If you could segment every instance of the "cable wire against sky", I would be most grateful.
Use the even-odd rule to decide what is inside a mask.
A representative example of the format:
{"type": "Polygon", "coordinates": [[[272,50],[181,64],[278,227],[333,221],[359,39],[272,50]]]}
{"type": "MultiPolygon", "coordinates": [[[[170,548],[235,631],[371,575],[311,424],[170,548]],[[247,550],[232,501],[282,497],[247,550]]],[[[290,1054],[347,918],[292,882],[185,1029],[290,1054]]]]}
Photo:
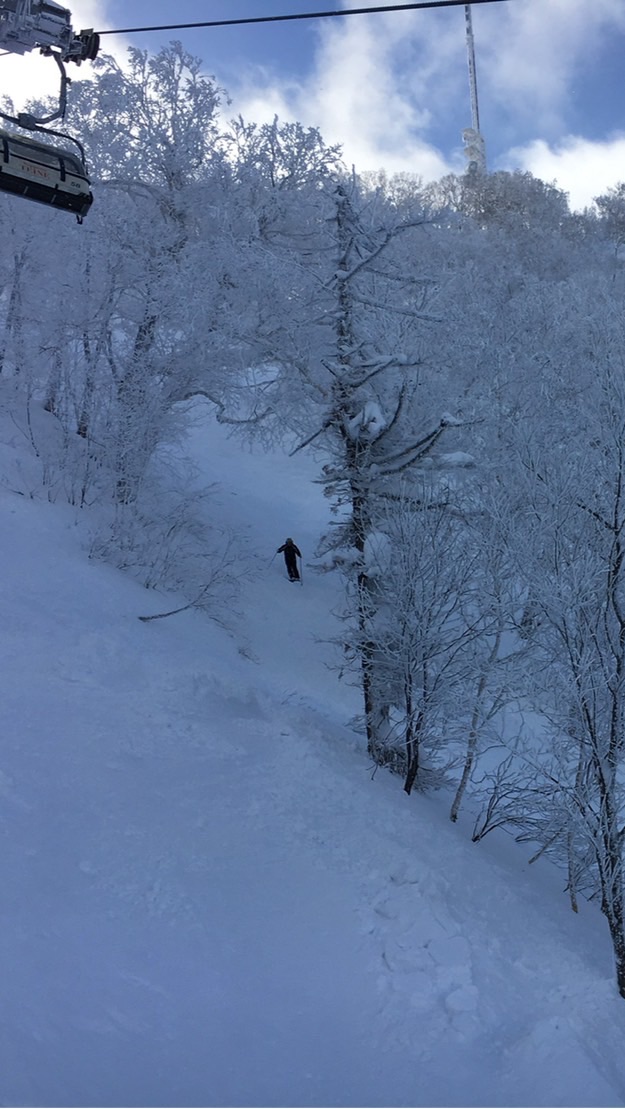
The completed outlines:
{"type": "MultiPolygon", "coordinates": [[[[401,11],[449,8],[467,5],[465,0],[416,0],[416,2],[327,11],[322,11],[266,16],[240,18],[154,26],[132,27],[99,31],[98,35],[131,34],[229,26],[236,26],[300,20],[317,20],[327,18],[340,18],[352,15],[374,14],[401,11]]],[[[471,0],[471,5],[498,3],[506,3],[510,0],[471,0]]]]}

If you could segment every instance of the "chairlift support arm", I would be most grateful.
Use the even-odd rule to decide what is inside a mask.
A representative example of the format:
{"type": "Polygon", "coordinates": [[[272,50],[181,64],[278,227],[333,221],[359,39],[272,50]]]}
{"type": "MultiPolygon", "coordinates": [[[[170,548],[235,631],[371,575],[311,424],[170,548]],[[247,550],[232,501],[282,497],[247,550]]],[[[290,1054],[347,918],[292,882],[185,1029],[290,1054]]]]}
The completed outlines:
{"type": "Polygon", "coordinates": [[[72,61],[79,65],[84,60],[93,60],[97,55],[100,37],[91,30],[85,30],[75,33],[71,24],[71,11],[50,0],[0,0],[0,47],[18,55],[39,47],[43,53],[52,53],[64,62],[72,61]]]}

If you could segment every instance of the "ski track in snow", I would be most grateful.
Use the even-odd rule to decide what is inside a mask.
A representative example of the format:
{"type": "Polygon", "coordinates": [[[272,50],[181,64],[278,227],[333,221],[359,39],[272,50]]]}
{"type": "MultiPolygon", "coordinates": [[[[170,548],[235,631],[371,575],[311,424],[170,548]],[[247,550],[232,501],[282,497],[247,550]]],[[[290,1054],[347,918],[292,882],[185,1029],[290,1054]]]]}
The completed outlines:
{"type": "Polygon", "coordinates": [[[328,615],[340,599],[335,577],[315,574],[309,564],[328,512],[310,462],[244,451],[209,420],[190,434],[189,447],[209,482],[217,481],[220,517],[237,529],[251,570],[243,586],[241,624],[231,637],[196,612],[142,625],[136,616],[171,607],[117,571],[86,560],[83,531],[73,510],[16,495],[20,449],[7,426],[0,437],[0,459],[10,479],[0,491],[3,530],[0,789],[1,971],[0,1105],[582,1106],[625,1105],[625,1004],[616,996],[607,930],[596,908],[569,911],[559,875],[543,864],[527,867],[525,851],[503,836],[472,845],[465,826],[448,823],[445,797],[404,797],[399,780],[371,767],[348,721],[360,707],[356,690],[337,680],[327,639],[339,626],[328,615]],[[291,534],[304,553],[304,587],[290,585],[275,549],[291,534]]]}

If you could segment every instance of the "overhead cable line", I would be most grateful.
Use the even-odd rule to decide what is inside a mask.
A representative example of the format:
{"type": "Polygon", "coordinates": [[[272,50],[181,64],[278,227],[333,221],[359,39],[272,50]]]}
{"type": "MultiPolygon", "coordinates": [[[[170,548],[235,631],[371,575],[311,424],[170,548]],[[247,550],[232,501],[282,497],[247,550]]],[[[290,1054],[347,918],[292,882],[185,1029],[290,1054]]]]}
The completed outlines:
{"type": "MultiPolygon", "coordinates": [[[[359,8],[252,17],[153,26],[131,27],[98,31],[99,36],[115,34],[135,34],[140,33],[234,26],[304,20],[316,20],[328,18],[341,18],[346,16],[429,9],[437,9],[466,6],[466,0],[416,0],[416,2],[371,6],[359,8]]],[[[498,3],[505,3],[509,0],[471,0],[471,5],[498,3]]]]}

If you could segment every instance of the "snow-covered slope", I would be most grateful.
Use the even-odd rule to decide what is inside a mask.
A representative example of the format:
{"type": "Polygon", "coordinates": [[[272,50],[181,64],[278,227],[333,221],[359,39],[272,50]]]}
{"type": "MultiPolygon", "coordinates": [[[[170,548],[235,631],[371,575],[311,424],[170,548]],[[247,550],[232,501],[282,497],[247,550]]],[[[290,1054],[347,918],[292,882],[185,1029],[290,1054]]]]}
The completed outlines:
{"type": "Polygon", "coordinates": [[[0,931],[0,1104],[45,1106],[615,1106],[625,1104],[625,1004],[616,995],[607,929],[594,906],[572,915],[555,872],[543,864],[527,867],[523,850],[504,837],[472,846],[465,829],[450,825],[442,797],[404,796],[398,780],[372,769],[348,721],[359,706],[357,695],[328,668],[337,582],[306,568],[327,511],[308,461],[246,452],[207,419],[188,439],[207,481],[219,481],[219,514],[239,531],[249,573],[243,584],[239,630],[233,637],[194,611],[145,624],[136,617],[175,606],[109,567],[88,561],[74,511],[16,493],[20,439],[3,426],[0,460],[10,479],[0,490],[2,533],[1,611],[0,788],[2,925],[0,931]],[[273,552],[291,534],[305,553],[305,585],[291,585],[273,552]]]}

